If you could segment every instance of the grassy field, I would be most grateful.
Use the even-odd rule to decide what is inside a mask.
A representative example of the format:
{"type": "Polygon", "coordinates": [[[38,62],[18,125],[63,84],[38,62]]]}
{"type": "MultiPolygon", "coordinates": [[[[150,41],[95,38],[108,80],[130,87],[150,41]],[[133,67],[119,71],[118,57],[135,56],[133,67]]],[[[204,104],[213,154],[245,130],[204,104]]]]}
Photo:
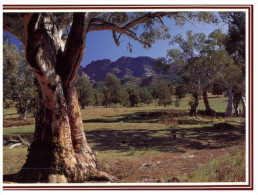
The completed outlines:
{"type": "MultiPolygon", "coordinates": [[[[180,107],[174,107],[174,105],[166,107],[150,105],[142,105],[132,108],[123,108],[119,107],[109,108],[96,108],[92,107],[82,110],[82,115],[87,139],[92,149],[97,152],[100,170],[101,169],[117,177],[120,182],[202,182],[245,181],[245,175],[244,165],[245,161],[245,125],[237,122],[245,119],[242,117],[234,117],[228,118],[220,116],[214,117],[200,116],[197,118],[188,116],[189,109],[188,102],[190,98],[186,97],[180,101],[180,107]],[[217,173],[225,168],[225,162],[228,162],[235,167],[239,167],[237,172],[227,177],[217,177],[207,178],[204,173],[215,171],[217,173]],[[213,169],[207,171],[208,167],[213,169]]],[[[4,148],[3,154],[4,158],[3,169],[5,174],[10,174],[15,173],[20,169],[26,158],[27,148],[25,147],[10,149],[4,148]]],[[[34,133],[34,125],[13,126],[4,128],[4,136],[8,136],[17,134],[24,135],[34,133]]],[[[217,112],[224,112],[226,108],[227,98],[211,96],[209,100],[212,108],[217,112]]],[[[15,110],[4,110],[4,120],[10,117],[17,117],[15,110]]],[[[200,101],[199,109],[204,109],[204,103],[200,101]]]]}

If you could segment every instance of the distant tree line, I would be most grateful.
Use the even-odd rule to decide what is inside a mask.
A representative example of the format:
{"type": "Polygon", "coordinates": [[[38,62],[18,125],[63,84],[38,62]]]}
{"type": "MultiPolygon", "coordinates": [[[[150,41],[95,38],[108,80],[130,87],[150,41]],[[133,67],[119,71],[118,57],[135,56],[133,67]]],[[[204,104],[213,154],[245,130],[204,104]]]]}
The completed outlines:
{"type": "Polygon", "coordinates": [[[107,73],[105,80],[105,82],[99,82],[92,84],[87,77],[81,75],[77,75],[77,86],[79,103],[83,109],[87,106],[96,106],[111,107],[115,105],[118,105],[126,107],[134,107],[140,104],[144,104],[148,105],[154,102],[155,106],[160,105],[165,107],[172,104],[172,95],[176,95],[180,99],[186,96],[186,90],[181,86],[174,87],[174,85],[163,83],[157,83],[147,87],[133,87],[123,86],[120,79],[115,75],[111,73],[107,73]]]}

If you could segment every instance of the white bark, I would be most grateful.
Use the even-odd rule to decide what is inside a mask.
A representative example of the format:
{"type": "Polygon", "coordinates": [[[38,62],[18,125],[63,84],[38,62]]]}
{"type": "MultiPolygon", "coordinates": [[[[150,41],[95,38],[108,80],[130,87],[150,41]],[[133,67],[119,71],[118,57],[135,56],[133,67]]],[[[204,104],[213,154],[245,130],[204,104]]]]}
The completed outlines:
{"type": "Polygon", "coordinates": [[[246,109],[246,100],[244,95],[241,96],[241,101],[243,109],[242,114],[245,115],[246,109]]]}
{"type": "Polygon", "coordinates": [[[228,91],[228,101],[227,108],[225,114],[227,116],[232,116],[233,114],[233,93],[231,88],[229,88],[228,91]]]}

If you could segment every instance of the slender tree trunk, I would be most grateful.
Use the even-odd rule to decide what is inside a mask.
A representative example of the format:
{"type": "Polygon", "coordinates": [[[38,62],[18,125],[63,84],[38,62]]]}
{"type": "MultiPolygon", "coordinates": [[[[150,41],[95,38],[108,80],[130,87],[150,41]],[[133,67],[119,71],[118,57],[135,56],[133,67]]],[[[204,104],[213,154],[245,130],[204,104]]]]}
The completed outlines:
{"type": "Polygon", "coordinates": [[[27,115],[28,111],[26,110],[28,110],[26,106],[25,111],[23,116],[23,120],[26,120],[27,119],[27,115]]]}
{"type": "Polygon", "coordinates": [[[239,105],[240,99],[239,97],[234,97],[234,94],[233,97],[233,106],[235,111],[235,115],[238,116],[239,116],[240,113],[241,115],[239,108],[238,109],[239,105]]]}
{"type": "Polygon", "coordinates": [[[242,114],[245,115],[246,109],[246,105],[245,96],[244,93],[241,97],[242,108],[243,108],[242,114]]]}
{"type": "Polygon", "coordinates": [[[227,116],[232,116],[233,114],[233,93],[231,88],[229,88],[228,91],[228,102],[225,114],[227,116]]]}
{"type": "Polygon", "coordinates": [[[215,112],[211,109],[208,99],[208,92],[210,88],[212,85],[212,83],[209,83],[205,88],[202,94],[205,107],[205,113],[208,115],[214,115],[215,112]]]}
{"type": "Polygon", "coordinates": [[[24,115],[23,116],[23,120],[26,120],[27,119],[28,109],[28,108],[30,101],[29,99],[26,103],[25,108],[24,115]]]}
{"type": "Polygon", "coordinates": [[[201,94],[201,78],[199,78],[198,81],[198,97],[200,100],[202,95],[201,94]]]}
{"type": "Polygon", "coordinates": [[[194,98],[194,102],[191,107],[190,113],[188,114],[192,115],[197,116],[197,109],[199,102],[198,98],[199,100],[199,95],[200,94],[196,93],[192,95],[194,98]]]}

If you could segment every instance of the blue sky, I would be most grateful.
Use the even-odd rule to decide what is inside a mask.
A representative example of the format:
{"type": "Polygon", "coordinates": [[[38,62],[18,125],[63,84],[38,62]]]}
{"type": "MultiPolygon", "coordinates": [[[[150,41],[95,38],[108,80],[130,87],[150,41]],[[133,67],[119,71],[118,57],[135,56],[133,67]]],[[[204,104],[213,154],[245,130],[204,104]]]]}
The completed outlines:
{"type": "MultiPolygon", "coordinates": [[[[135,41],[129,38],[131,43],[133,44],[133,51],[131,54],[127,49],[127,42],[122,42],[120,46],[116,46],[113,40],[111,31],[95,31],[93,32],[89,32],[87,36],[85,53],[81,65],[84,66],[88,64],[94,60],[105,59],[109,59],[114,61],[123,56],[137,57],[140,56],[148,56],[154,58],[165,57],[167,53],[167,50],[172,48],[172,46],[168,44],[169,40],[157,41],[152,47],[148,49],[144,49],[142,45],[135,41]]],[[[169,31],[172,37],[178,34],[186,35],[186,32],[190,30],[196,33],[202,33],[209,34],[216,29],[221,28],[223,33],[227,33],[227,25],[222,26],[222,25],[211,24],[197,23],[194,25],[187,22],[182,28],[179,26],[175,26],[174,20],[168,19],[163,22],[169,27],[169,31]]]]}
{"type": "MultiPolygon", "coordinates": [[[[177,46],[172,46],[168,44],[169,40],[157,41],[152,47],[148,49],[144,49],[142,45],[135,41],[131,39],[129,40],[133,46],[133,51],[131,54],[127,49],[127,41],[124,35],[124,41],[119,45],[121,46],[116,46],[112,37],[112,31],[95,31],[87,33],[86,42],[86,48],[83,59],[80,66],[85,66],[94,60],[109,59],[114,61],[123,56],[137,57],[140,56],[148,56],[152,58],[165,57],[167,53],[167,50],[177,46]]],[[[191,30],[195,33],[202,33],[209,34],[216,29],[221,28],[224,33],[228,32],[227,31],[227,25],[206,24],[202,23],[195,23],[195,25],[187,23],[182,27],[176,26],[173,20],[169,19],[163,20],[164,24],[169,27],[169,31],[172,37],[179,34],[185,35],[187,31],[191,30]]],[[[20,45],[19,41],[12,35],[12,40],[15,44],[20,45]]],[[[8,34],[5,31],[4,34],[8,34]]]]}

